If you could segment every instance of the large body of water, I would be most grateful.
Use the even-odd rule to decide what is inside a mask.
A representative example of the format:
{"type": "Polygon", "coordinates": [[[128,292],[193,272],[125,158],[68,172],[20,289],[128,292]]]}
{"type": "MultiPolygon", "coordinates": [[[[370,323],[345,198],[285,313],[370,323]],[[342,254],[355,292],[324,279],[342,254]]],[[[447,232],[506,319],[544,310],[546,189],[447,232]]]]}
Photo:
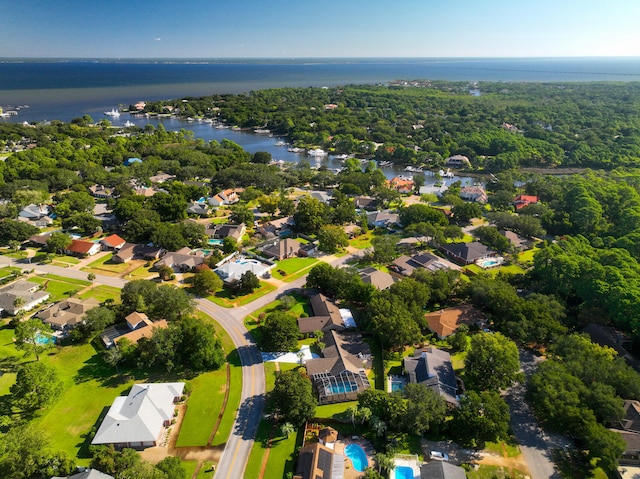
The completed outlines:
{"type": "MultiPolygon", "coordinates": [[[[291,60],[251,61],[245,60],[225,61],[203,60],[183,61],[111,61],[105,60],[85,61],[0,61],[0,104],[5,110],[20,107],[18,115],[2,120],[13,122],[55,120],[67,121],[88,114],[97,120],[103,118],[105,111],[142,100],[147,101],[222,93],[241,93],[253,90],[280,87],[334,86],[338,85],[386,83],[397,79],[412,80],[420,79],[460,81],[549,82],[622,81],[640,81],[640,57],[633,58],[491,59],[415,59],[291,60]]],[[[278,160],[299,161],[303,156],[276,146],[277,138],[214,128],[206,123],[189,123],[175,119],[151,120],[123,115],[116,119],[108,117],[115,126],[129,120],[140,126],[161,121],[168,130],[188,129],[207,141],[227,138],[239,144],[249,152],[268,151],[278,160]]],[[[331,167],[340,166],[329,158],[322,162],[331,167]]],[[[387,176],[397,173],[389,170],[387,176]]]]}

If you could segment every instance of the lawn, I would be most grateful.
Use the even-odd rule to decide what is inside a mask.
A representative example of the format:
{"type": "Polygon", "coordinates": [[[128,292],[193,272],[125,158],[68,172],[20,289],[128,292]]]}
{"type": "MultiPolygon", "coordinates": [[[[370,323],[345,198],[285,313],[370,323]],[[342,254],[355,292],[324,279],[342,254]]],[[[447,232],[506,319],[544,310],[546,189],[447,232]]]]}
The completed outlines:
{"type": "Polygon", "coordinates": [[[150,270],[153,266],[153,264],[148,266],[144,266],[145,262],[143,265],[135,269],[128,274],[127,278],[131,280],[142,279],[146,279],[153,274],[150,270]]]}
{"type": "Polygon", "coordinates": [[[317,258],[303,258],[295,257],[293,258],[289,258],[278,262],[276,266],[272,271],[272,275],[274,278],[282,280],[286,282],[291,282],[307,273],[309,269],[319,261],[317,258]],[[284,276],[280,271],[285,272],[284,276]]]}
{"type": "Polygon", "coordinates": [[[317,406],[315,416],[316,418],[327,419],[343,418],[346,414],[346,412],[350,407],[358,404],[358,401],[350,401],[348,402],[344,402],[332,404],[317,406]]]}
{"type": "Polygon", "coordinates": [[[50,293],[50,301],[58,301],[73,295],[85,287],[90,285],[90,282],[58,277],[54,275],[47,275],[30,278],[30,281],[42,285],[47,292],[50,293]]]}
{"type": "Polygon", "coordinates": [[[524,479],[528,477],[526,474],[518,470],[509,470],[504,467],[498,466],[480,465],[477,470],[466,471],[467,479],[524,479]]]}
{"type": "Polygon", "coordinates": [[[0,268],[0,279],[2,279],[6,278],[10,276],[19,274],[22,271],[18,268],[12,267],[2,267],[4,268],[0,268]]]}
{"type": "Polygon", "coordinates": [[[494,454],[504,457],[506,452],[506,457],[514,457],[518,456],[521,452],[518,446],[515,442],[510,442],[502,441],[498,443],[492,442],[487,442],[485,446],[486,450],[494,454]]]}
{"type": "Polygon", "coordinates": [[[131,267],[131,263],[116,263],[112,262],[113,255],[108,254],[92,262],[85,267],[81,268],[82,271],[98,274],[101,274],[111,276],[119,276],[131,267]]]}
{"type": "Polygon", "coordinates": [[[244,296],[233,297],[230,291],[226,288],[224,288],[213,295],[211,295],[206,298],[222,307],[229,308],[246,305],[255,300],[275,290],[277,287],[268,283],[261,281],[261,286],[252,293],[244,296]]]}
{"type": "MultiPolygon", "coordinates": [[[[178,437],[177,446],[202,446],[207,445],[222,408],[225,394],[227,377],[227,370],[224,365],[220,370],[206,373],[199,376],[192,381],[194,388],[187,404],[187,412],[178,437]]],[[[230,390],[227,405],[212,444],[217,445],[225,443],[231,431],[240,400],[242,385],[242,372],[239,359],[231,338],[218,324],[214,322],[218,334],[228,355],[227,359],[230,365],[230,390]]],[[[210,322],[214,320],[203,313],[199,312],[195,314],[204,321],[210,322]]]]}
{"type": "MultiPolygon", "coordinates": [[[[278,309],[281,302],[279,299],[255,311],[250,315],[245,318],[245,325],[250,332],[259,327],[258,317],[262,313],[268,314],[278,309]]],[[[292,293],[288,295],[291,296],[297,301],[287,312],[288,314],[297,318],[301,316],[303,312],[306,313],[310,316],[312,316],[312,312],[308,301],[309,300],[298,294],[292,293]]]]}
{"type": "Polygon", "coordinates": [[[94,287],[79,295],[80,299],[94,298],[103,303],[108,299],[112,299],[116,302],[119,302],[120,299],[121,289],[115,287],[103,285],[99,285],[94,287]]]}
{"type": "Polygon", "coordinates": [[[349,241],[349,245],[355,248],[360,249],[368,249],[372,248],[372,240],[374,235],[372,230],[368,232],[360,235],[350,240],[349,241]]]}

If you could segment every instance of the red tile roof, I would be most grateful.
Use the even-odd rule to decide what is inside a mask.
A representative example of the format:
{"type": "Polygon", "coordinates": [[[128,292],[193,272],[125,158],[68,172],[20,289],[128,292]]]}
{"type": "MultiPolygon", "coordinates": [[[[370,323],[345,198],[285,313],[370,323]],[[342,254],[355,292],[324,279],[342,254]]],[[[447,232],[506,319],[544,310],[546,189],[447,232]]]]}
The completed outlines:
{"type": "Polygon", "coordinates": [[[92,247],[94,247],[95,243],[89,241],[81,240],[73,240],[71,245],[67,249],[67,251],[80,254],[88,254],[92,247]]]}
{"type": "Polygon", "coordinates": [[[109,246],[114,248],[120,246],[122,246],[126,241],[122,238],[116,234],[103,238],[102,242],[109,246]]]}

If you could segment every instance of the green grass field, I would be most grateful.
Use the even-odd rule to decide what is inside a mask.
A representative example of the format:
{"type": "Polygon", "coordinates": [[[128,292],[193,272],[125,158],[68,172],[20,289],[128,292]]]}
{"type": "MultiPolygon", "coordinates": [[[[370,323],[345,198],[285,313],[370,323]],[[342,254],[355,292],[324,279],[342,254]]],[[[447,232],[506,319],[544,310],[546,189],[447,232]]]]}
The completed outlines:
{"type": "Polygon", "coordinates": [[[261,281],[261,286],[252,293],[244,296],[233,297],[228,289],[225,288],[217,292],[213,296],[212,294],[206,298],[222,307],[229,308],[245,305],[275,290],[276,287],[268,283],[261,281]]]}
{"type": "Polygon", "coordinates": [[[372,248],[372,240],[374,236],[373,231],[369,231],[361,235],[350,240],[349,241],[349,245],[355,248],[360,249],[367,249],[372,248]]]}
{"type": "Polygon", "coordinates": [[[278,262],[276,266],[272,271],[272,275],[274,278],[282,280],[286,282],[291,282],[307,273],[310,268],[320,261],[315,258],[300,258],[296,257],[294,258],[289,258],[278,262]],[[283,276],[279,271],[286,273],[283,276]]]}
{"type": "Polygon", "coordinates": [[[85,287],[90,285],[89,281],[79,281],[83,284],[78,284],[79,280],[75,280],[69,279],[68,282],[66,278],[58,279],[53,275],[44,275],[46,276],[41,276],[30,278],[30,281],[42,285],[49,294],[50,292],[50,301],[59,301],[74,294],[85,287]]]}
{"type": "Polygon", "coordinates": [[[103,303],[108,299],[112,299],[116,302],[119,302],[120,298],[121,290],[115,287],[103,285],[99,285],[94,287],[79,295],[80,299],[94,298],[103,303]]]}
{"type": "Polygon", "coordinates": [[[467,471],[467,479],[524,479],[528,477],[526,474],[518,470],[509,471],[507,468],[498,466],[480,465],[478,469],[476,470],[467,471]]]}
{"type": "Polygon", "coordinates": [[[111,262],[113,255],[108,254],[92,262],[85,267],[80,268],[82,271],[91,272],[97,274],[101,274],[113,276],[118,276],[126,271],[132,266],[128,263],[115,263],[111,262]]]}

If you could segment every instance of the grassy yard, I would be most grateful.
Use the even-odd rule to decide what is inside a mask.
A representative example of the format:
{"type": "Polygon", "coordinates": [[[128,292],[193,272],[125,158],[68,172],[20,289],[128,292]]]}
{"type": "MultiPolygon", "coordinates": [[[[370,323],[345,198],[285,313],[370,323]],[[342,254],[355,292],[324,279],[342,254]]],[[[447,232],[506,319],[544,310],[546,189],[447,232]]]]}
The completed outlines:
{"type": "Polygon", "coordinates": [[[81,268],[81,270],[90,273],[112,276],[118,276],[131,268],[131,263],[118,263],[112,262],[113,255],[107,254],[89,264],[85,267],[81,268]]]}
{"type": "MultiPolygon", "coordinates": [[[[224,367],[219,370],[206,373],[199,376],[192,381],[194,388],[187,404],[187,412],[177,442],[177,447],[190,446],[202,446],[206,445],[215,426],[222,408],[226,389],[227,369],[224,367]]],[[[242,372],[239,359],[231,338],[216,322],[213,323],[227,353],[227,360],[230,365],[230,390],[227,404],[216,434],[212,441],[213,445],[223,444],[226,440],[231,431],[240,399],[242,387],[242,372]]],[[[200,311],[197,316],[204,321],[211,322],[214,320],[200,311]]]]}
{"type": "MultiPolygon", "coordinates": [[[[245,318],[245,325],[250,332],[259,326],[258,318],[261,313],[267,314],[276,310],[277,310],[281,302],[280,300],[277,300],[255,311],[250,315],[245,318]]],[[[287,311],[288,314],[299,318],[303,313],[307,313],[310,317],[312,313],[308,300],[300,295],[294,293],[290,294],[296,301],[292,308],[287,311]]]]}
{"type": "Polygon", "coordinates": [[[291,282],[307,273],[309,269],[319,261],[317,258],[301,258],[295,257],[293,258],[289,258],[278,262],[276,266],[272,271],[272,275],[274,278],[282,280],[286,282],[291,282]],[[284,276],[280,271],[285,272],[284,276]]]}
{"type": "Polygon", "coordinates": [[[357,401],[351,401],[345,402],[323,405],[317,407],[315,416],[318,418],[329,419],[341,417],[345,417],[347,411],[352,405],[357,405],[357,401]]]}
{"type": "Polygon", "coordinates": [[[16,275],[22,272],[19,268],[11,267],[2,267],[4,268],[0,268],[0,279],[6,278],[12,275],[16,275]]]}
{"type": "Polygon", "coordinates": [[[275,290],[276,287],[268,283],[261,281],[261,286],[252,293],[244,296],[233,297],[230,291],[226,288],[223,289],[217,292],[213,295],[209,296],[206,298],[223,307],[230,308],[245,305],[275,290]]]}
{"type": "Polygon", "coordinates": [[[99,285],[94,287],[79,295],[80,299],[94,298],[103,303],[108,299],[112,299],[116,302],[119,302],[120,299],[121,289],[115,287],[103,285],[99,285]]]}
{"type": "Polygon", "coordinates": [[[480,465],[477,470],[467,471],[467,479],[524,479],[528,477],[526,474],[518,470],[511,470],[511,471],[504,467],[498,466],[480,465]]]}
{"type": "Polygon", "coordinates": [[[50,292],[50,301],[58,301],[74,294],[80,290],[91,284],[90,282],[68,278],[64,278],[54,275],[44,275],[30,278],[30,281],[42,285],[49,294],[50,292]]]}
{"type": "Polygon", "coordinates": [[[350,240],[349,241],[349,245],[355,248],[360,249],[367,249],[372,248],[372,240],[374,236],[373,231],[368,231],[368,232],[360,235],[350,240]]]}

